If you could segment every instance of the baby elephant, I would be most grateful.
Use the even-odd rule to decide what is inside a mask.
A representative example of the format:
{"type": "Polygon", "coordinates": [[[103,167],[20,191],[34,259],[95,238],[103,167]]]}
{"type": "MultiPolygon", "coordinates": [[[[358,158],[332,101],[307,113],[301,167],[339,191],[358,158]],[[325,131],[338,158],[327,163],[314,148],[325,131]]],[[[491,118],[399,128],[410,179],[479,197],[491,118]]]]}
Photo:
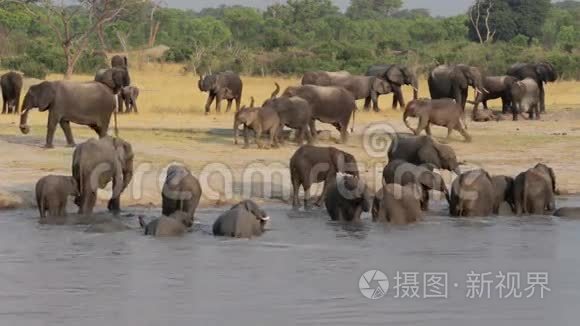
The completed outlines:
{"type": "Polygon", "coordinates": [[[265,230],[265,226],[270,219],[264,211],[254,202],[250,200],[245,200],[235,205],[231,209],[219,216],[213,225],[213,232],[214,236],[224,236],[238,238],[250,238],[260,236],[265,230]]]}
{"type": "Polygon", "coordinates": [[[135,112],[133,113],[138,113],[137,102],[138,96],[139,98],[140,90],[135,86],[127,86],[122,89],[121,95],[124,102],[126,108],[124,112],[126,113],[135,112]]]}
{"type": "Polygon", "coordinates": [[[241,123],[244,127],[243,131],[244,135],[244,148],[249,148],[248,133],[249,129],[254,130],[256,142],[259,148],[264,148],[263,144],[261,140],[262,133],[268,132],[270,137],[270,146],[278,148],[278,133],[281,129],[281,121],[277,112],[272,107],[258,108],[250,108],[244,107],[236,113],[234,121],[234,143],[238,145],[238,128],[241,123]]]}
{"type": "Polygon", "coordinates": [[[371,204],[372,196],[368,186],[359,178],[348,175],[340,175],[329,186],[328,193],[325,202],[327,211],[333,221],[360,221],[361,212],[369,212],[371,204]]]}
{"type": "Polygon", "coordinates": [[[184,235],[192,226],[192,220],[187,212],[177,211],[169,217],[165,216],[147,223],[146,224],[142,216],[139,216],[140,227],[144,229],[144,234],[157,237],[172,237],[184,235]]]}
{"type": "Polygon", "coordinates": [[[79,194],[78,186],[76,181],[72,176],[51,175],[41,178],[37,183],[35,189],[36,199],[40,215],[41,222],[47,219],[46,211],[48,211],[48,217],[61,217],[66,216],[66,210],[67,200],[69,196],[78,196],[79,194]]]}
{"type": "Polygon", "coordinates": [[[373,222],[386,222],[398,225],[404,225],[419,222],[422,218],[422,212],[420,199],[422,195],[422,190],[417,184],[408,184],[404,186],[397,184],[388,184],[383,187],[375,196],[372,209],[373,222]]]}
{"type": "Polygon", "coordinates": [[[467,142],[471,142],[471,137],[465,130],[465,123],[464,112],[460,105],[451,99],[438,99],[434,100],[426,99],[418,99],[410,102],[407,106],[404,113],[403,119],[406,126],[418,136],[425,128],[427,134],[431,137],[431,132],[430,125],[433,124],[438,126],[447,127],[448,131],[447,139],[449,139],[453,130],[457,130],[464,137],[467,142]],[[410,117],[415,117],[419,119],[419,123],[416,131],[410,126],[407,120],[410,117]]]}
{"type": "Polygon", "coordinates": [[[500,208],[503,203],[506,202],[510,205],[511,210],[513,211],[515,207],[513,196],[513,192],[514,178],[507,176],[500,175],[492,177],[492,182],[494,189],[495,198],[494,200],[493,213],[497,215],[500,213],[500,208]]]}

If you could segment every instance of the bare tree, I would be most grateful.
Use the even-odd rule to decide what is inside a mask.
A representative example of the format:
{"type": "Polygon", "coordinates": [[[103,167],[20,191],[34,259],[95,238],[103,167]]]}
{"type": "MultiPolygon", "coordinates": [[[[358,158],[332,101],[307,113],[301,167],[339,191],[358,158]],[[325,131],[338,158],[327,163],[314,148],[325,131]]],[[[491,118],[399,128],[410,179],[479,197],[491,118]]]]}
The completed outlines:
{"type": "Polygon", "coordinates": [[[150,25],[150,29],[148,41],[148,47],[150,48],[154,46],[156,41],[157,35],[159,31],[160,27],[160,21],[155,19],[155,13],[161,6],[166,4],[167,3],[163,0],[151,0],[150,3],[151,7],[150,16],[149,14],[150,25]]]}
{"type": "Polygon", "coordinates": [[[496,31],[491,29],[489,22],[491,15],[491,11],[494,4],[494,0],[476,0],[474,5],[470,8],[469,13],[469,17],[473,27],[481,44],[493,41],[496,31]],[[485,7],[485,10],[482,10],[482,7],[485,7]]]}
{"type": "MultiPolygon", "coordinates": [[[[91,37],[100,30],[104,30],[104,27],[112,22],[124,10],[131,0],[77,0],[72,5],[71,1],[61,0],[42,0],[34,1],[20,0],[19,2],[24,6],[29,14],[50,28],[59,42],[64,53],[66,64],[66,70],[64,74],[64,79],[70,79],[79,60],[89,47],[89,42],[91,37]],[[73,21],[78,17],[84,15],[89,17],[89,23],[83,27],[73,27],[73,21]]],[[[104,37],[102,43],[104,46],[104,37]]]]}

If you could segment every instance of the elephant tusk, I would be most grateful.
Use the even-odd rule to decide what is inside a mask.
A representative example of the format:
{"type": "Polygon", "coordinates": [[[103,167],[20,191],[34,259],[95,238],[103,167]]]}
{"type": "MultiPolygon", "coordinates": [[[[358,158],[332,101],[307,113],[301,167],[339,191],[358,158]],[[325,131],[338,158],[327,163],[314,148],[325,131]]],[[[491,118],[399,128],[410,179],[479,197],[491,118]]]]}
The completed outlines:
{"type": "Polygon", "coordinates": [[[271,217],[267,216],[260,219],[263,221],[268,221],[271,219],[269,218],[271,217]]]}

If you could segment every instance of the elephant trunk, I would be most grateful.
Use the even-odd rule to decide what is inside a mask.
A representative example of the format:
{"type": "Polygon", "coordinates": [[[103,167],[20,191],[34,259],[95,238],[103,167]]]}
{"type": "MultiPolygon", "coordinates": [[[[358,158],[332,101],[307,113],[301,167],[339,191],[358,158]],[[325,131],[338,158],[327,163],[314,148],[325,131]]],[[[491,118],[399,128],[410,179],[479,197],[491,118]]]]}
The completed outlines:
{"type": "Polygon", "coordinates": [[[409,129],[413,132],[415,131],[410,125],[408,121],[409,116],[410,117],[413,117],[414,115],[412,112],[412,108],[411,110],[410,105],[408,105],[404,113],[403,118],[404,123],[408,129],[409,129]]]}
{"type": "Polygon", "coordinates": [[[413,88],[413,98],[414,100],[418,99],[418,97],[419,87],[418,82],[416,78],[415,77],[412,81],[411,85],[413,88]]]}
{"type": "Polygon", "coordinates": [[[21,111],[20,122],[20,123],[19,127],[21,132],[24,134],[28,134],[30,132],[30,128],[27,123],[28,115],[30,109],[31,109],[29,105],[28,106],[28,101],[26,97],[21,111]]]}
{"type": "Polygon", "coordinates": [[[237,145],[238,143],[238,137],[240,121],[236,114],[236,116],[234,120],[233,130],[234,132],[234,144],[237,145]]]}

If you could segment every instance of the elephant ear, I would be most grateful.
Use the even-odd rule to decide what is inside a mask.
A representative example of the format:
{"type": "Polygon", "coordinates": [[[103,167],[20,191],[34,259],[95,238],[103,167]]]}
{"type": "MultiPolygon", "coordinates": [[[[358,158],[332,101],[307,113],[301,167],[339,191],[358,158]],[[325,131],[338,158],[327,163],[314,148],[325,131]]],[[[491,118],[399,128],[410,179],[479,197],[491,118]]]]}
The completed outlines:
{"type": "Polygon", "coordinates": [[[439,169],[441,169],[442,165],[439,152],[435,146],[434,144],[428,143],[427,143],[420,148],[417,154],[422,163],[432,164],[434,166],[439,169]]]}
{"type": "Polygon", "coordinates": [[[464,89],[468,89],[469,83],[468,77],[464,71],[456,68],[456,69],[452,75],[452,78],[460,88],[464,89]]]}
{"type": "Polygon", "coordinates": [[[382,94],[387,94],[392,92],[392,89],[389,83],[389,82],[377,77],[372,77],[371,81],[372,85],[372,89],[374,89],[377,93],[382,94]]]}
{"type": "Polygon", "coordinates": [[[543,62],[536,65],[536,73],[540,79],[541,80],[545,82],[555,82],[558,77],[557,73],[555,69],[552,64],[545,62],[543,62]]]}
{"type": "Polygon", "coordinates": [[[392,83],[397,85],[400,86],[404,84],[405,84],[406,78],[407,77],[403,71],[402,70],[400,66],[396,65],[392,65],[386,72],[384,75],[385,79],[392,83]]]}
{"type": "Polygon", "coordinates": [[[45,81],[38,85],[30,87],[35,96],[36,100],[36,104],[40,111],[44,111],[48,109],[53,102],[56,96],[56,92],[55,85],[51,82],[45,81]]]}

